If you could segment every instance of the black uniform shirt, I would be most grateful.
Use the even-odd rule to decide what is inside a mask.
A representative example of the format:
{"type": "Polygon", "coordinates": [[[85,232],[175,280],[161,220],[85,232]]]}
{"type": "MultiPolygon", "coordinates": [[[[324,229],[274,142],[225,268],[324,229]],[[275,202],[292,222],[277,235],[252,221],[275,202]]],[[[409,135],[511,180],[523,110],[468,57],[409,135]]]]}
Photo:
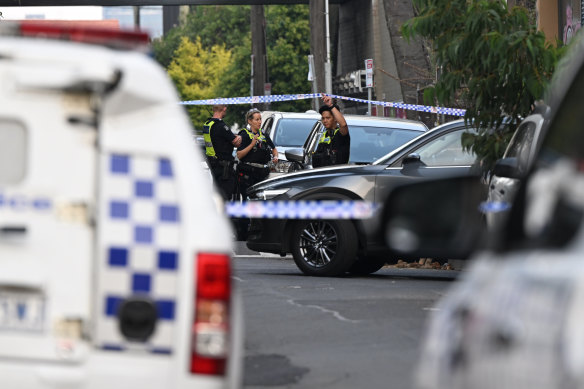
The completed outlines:
{"type": "MultiPolygon", "coordinates": [[[[335,155],[335,164],[346,164],[349,162],[350,152],[350,134],[348,133],[344,137],[338,130],[332,138],[330,144],[320,142],[315,153],[326,153],[327,149],[330,149],[335,155]]],[[[332,130],[333,133],[336,130],[332,130]]]]}
{"type": "Polygon", "coordinates": [[[216,155],[219,160],[228,160],[230,161],[234,159],[233,154],[233,146],[232,142],[235,138],[235,136],[228,127],[223,120],[215,118],[208,119],[215,122],[212,126],[210,131],[211,141],[216,155]]]}
{"type": "MultiPolygon", "coordinates": [[[[271,160],[272,156],[271,150],[275,148],[275,146],[272,141],[268,136],[264,134],[266,139],[262,142],[258,140],[258,141],[254,147],[246,156],[241,159],[242,162],[265,164],[271,160]]],[[[238,151],[244,149],[250,145],[252,140],[249,135],[245,129],[238,132],[242,139],[241,145],[238,147],[238,151]]],[[[248,133],[253,133],[250,129],[248,133]]]]}

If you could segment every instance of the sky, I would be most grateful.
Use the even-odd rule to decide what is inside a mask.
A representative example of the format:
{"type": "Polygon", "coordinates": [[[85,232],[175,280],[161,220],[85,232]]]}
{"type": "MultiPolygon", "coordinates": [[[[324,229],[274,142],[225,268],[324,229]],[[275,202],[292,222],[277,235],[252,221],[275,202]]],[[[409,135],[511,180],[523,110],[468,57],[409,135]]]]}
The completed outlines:
{"type": "MultiPolygon", "coordinates": [[[[134,28],[134,11],[132,7],[105,7],[106,12],[104,14],[104,7],[98,6],[50,6],[48,7],[0,7],[1,16],[2,20],[44,19],[47,20],[91,20],[114,19],[118,20],[121,28],[130,29],[134,28]]],[[[141,29],[148,32],[152,38],[161,37],[163,28],[162,21],[162,7],[148,6],[140,7],[141,23],[141,29]]]]}
{"type": "Polygon", "coordinates": [[[102,7],[96,6],[72,6],[60,7],[54,6],[52,7],[0,7],[0,11],[2,15],[3,20],[17,20],[30,18],[34,18],[66,20],[98,20],[102,19],[102,7]],[[44,17],[39,16],[44,15],[44,17]]]}

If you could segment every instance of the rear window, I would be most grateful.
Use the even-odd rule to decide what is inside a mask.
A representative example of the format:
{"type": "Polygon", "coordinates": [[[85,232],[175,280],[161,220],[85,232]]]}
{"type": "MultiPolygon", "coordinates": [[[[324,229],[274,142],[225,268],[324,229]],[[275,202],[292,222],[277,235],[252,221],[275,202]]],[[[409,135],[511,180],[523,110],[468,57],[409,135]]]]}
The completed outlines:
{"type": "Polygon", "coordinates": [[[283,118],[278,121],[275,131],[271,136],[272,140],[276,146],[295,147],[302,147],[310,131],[318,119],[290,118],[283,118]]]}
{"type": "Polygon", "coordinates": [[[25,177],[27,149],[27,135],[24,126],[20,123],[13,121],[0,120],[0,184],[14,184],[19,182],[25,177]]]}
{"type": "Polygon", "coordinates": [[[349,131],[351,138],[350,159],[349,163],[371,163],[413,139],[422,134],[422,132],[413,130],[399,129],[379,127],[373,127],[349,125],[349,131]]]}

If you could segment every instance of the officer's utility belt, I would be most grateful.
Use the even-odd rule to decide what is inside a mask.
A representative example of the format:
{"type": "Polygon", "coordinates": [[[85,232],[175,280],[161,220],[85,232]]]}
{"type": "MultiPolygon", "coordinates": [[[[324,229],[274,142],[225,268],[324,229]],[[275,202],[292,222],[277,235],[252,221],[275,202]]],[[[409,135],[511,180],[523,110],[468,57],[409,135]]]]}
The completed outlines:
{"type": "Polygon", "coordinates": [[[266,163],[265,165],[263,164],[256,163],[242,162],[246,165],[252,166],[252,167],[264,169],[269,167],[266,163]]]}
{"type": "Polygon", "coordinates": [[[262,180],[266,178],[269,174],[270,170],[269,166],[266,164],[253,163],[245,162],[239,162],[237,169],[240,176],[244,176],[251,177],[257,180],[262,180]]]}
{"type": "Polygon", "coordinates": [[[228,166],[233,166],[235,162],[234,160],[221,160],[215,157],[209,157],[207,158],[210,165],[215,166],[223,166],[221,167],[228,166]]]}

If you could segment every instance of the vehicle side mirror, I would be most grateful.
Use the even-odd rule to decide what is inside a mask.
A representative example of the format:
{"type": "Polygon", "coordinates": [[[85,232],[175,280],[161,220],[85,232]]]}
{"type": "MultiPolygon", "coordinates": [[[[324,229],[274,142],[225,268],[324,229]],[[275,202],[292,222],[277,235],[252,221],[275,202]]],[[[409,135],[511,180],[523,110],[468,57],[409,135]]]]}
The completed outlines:
{"type": "Polygon", "coordinates": [[[290,148],[292,149],[287,149],[285,152],[286,159],[290,161],[301,163],[303,163],[305,155],[304,154],[304,149],[300,148],[290,148]]]}
{"type": "Polygon", "coordinates": [[[508,157],[510,158],[505,158],[497,160],[493,170],[493,174],[500,177],[504,177],[517,179],[522,178],[523,175],[519,167],[518,159],[514,157],[508,157]]]}
{"type": "Polygon", "coordinates": [[[404,165],[416,163],[421,163],[421,159],[420,155],[416,153],[414,153],[407,155],[402,161],[402,165],[404,165]]]}
{"type": "Polygon", "coordinates": [[[436,180],[412,183],[397,187],[389,195],[385,201],[381,212],[380,237],[392,251],[399,255],[451,259],[466,259],[478,247],[481,240],[485,235],[485,225],[483,216],[479,210],[479,205],[486,197],[486,188],[477,176],[463,176],[436,180]]]}

